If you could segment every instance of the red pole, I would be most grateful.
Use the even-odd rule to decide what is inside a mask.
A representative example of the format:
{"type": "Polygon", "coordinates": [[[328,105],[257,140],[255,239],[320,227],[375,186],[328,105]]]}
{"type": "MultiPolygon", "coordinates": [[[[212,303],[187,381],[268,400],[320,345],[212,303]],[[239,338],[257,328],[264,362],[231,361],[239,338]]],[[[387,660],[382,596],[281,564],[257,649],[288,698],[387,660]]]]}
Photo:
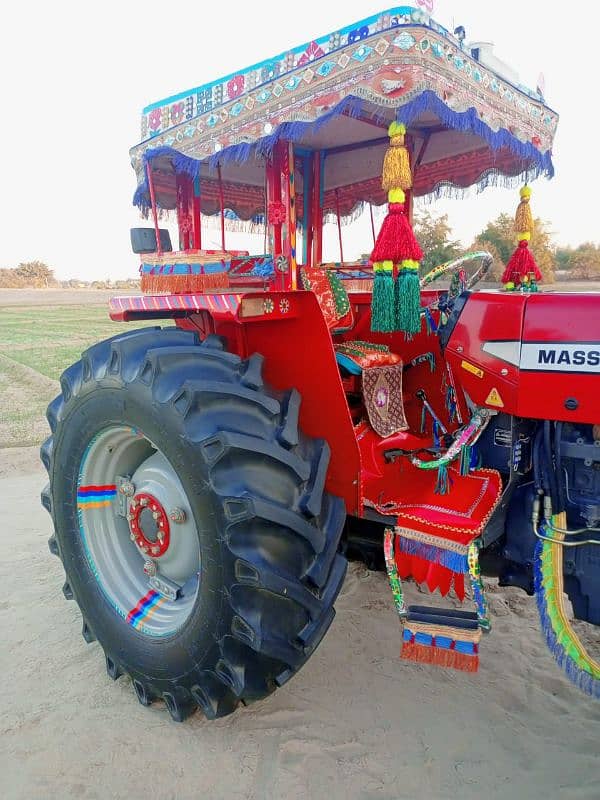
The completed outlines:
{"type": "Polygon", "coordinates": [[[322,263],[322,221],[323,219],[321,201],[321,170],[322,154],[318,151],[313,154],[313,173],[312,196],[313,209],[312,213],[313,239],[313,251],[312,266],[316,266],[322,263]]]}
{"type": "Polygon", "coordinates": [[[157,210],[151,165],[149,161],[146,164],[146,169],[147,179],[151,203],[151,207],[153,218],[155,231],[157,251],[156,251],[158,255],[162,255],[162,251],[160,237],[157,210]]]}
{"type": "Polygon", "coordinates": [[[340,261],[343,265],[344,260],[343,247],[342,236],[341,221],[339,199],[338,188],[335,189],[336,211],[337,223],[340,254],[340,261]]]}
{"type": "Polygon", "coordinates": [[[225,246],[225,228],[224,205],[224,196],[222,178],[221,167],[219,163],[217,166],[218,177],[219,193],[221,216],[221,248],[224,253],[226,249],[225,246]]]}

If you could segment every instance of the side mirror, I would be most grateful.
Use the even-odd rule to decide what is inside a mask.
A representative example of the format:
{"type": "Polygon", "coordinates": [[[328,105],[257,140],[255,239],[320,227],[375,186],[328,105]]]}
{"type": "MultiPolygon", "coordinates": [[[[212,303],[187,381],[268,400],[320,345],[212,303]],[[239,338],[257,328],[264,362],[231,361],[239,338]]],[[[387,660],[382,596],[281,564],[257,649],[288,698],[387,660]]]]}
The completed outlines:
{"type": "MultiPolygon", "coordinates": [[[[133,252],[137,254],[156,253],[157,249],[156,233],[154,228],[131,228],[130,233],[131,243],[133,252]]],[[[159,229],[161,250],[164,252],[171,252],[172,248],[169,231],[166,229],[159,229]]]]}

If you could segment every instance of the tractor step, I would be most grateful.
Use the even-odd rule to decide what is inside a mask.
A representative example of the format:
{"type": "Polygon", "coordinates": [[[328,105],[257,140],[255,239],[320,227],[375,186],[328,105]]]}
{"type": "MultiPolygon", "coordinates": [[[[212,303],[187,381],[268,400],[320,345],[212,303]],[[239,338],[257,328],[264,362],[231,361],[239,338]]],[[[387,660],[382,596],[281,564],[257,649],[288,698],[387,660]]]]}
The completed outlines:
{"type": "Polygon", "coordinates": [[[401,659],[436,665],[463,671],[476,672],[479,664],[479,646],[481,631],[476,613],[449,609],[442,609],[423,606],[409,606],[404,624],[401,659]]]}
{"type": "Polygon", "coordinates": [[[478,616],[476,612],[464,611],[453,609],[448,609],[416,605],[408,606],[406,619],[407,623],[413,622],[446,627],[458,628],[466,630],[477,630],[479,626],[478,616]]]}

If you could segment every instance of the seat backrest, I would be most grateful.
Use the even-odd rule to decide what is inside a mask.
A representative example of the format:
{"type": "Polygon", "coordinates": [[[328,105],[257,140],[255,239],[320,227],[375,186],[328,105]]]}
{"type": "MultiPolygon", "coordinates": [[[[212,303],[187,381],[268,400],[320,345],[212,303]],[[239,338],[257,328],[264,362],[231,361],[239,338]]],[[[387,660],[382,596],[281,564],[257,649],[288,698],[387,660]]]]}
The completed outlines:
{"type": "Polygon", "coordinates": [[[302,285],[305,290],[312,291],[316,296],[328,327],[333,332],[342,332],[351,329],[354,321],[350,301],[343,283],[333,269],[329,269],[325,267],[303,267],[299,268],[302,285]]]}

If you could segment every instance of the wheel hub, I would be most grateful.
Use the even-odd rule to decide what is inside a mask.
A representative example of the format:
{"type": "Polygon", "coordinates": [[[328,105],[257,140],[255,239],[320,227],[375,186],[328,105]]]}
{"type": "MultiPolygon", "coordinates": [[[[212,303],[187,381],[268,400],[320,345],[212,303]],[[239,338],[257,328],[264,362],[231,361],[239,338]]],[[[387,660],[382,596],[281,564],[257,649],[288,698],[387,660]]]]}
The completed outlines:
{"type": "Polygon", "coordinates": [[[168,551],[170,540],[170,531],[169,516],[160,502],[155,496],[147,492],[141,492],[133,496],[129,507],[128,520],[132,539],[145,555],[149,555],[153,558],[160,558],[168,551]]]}

